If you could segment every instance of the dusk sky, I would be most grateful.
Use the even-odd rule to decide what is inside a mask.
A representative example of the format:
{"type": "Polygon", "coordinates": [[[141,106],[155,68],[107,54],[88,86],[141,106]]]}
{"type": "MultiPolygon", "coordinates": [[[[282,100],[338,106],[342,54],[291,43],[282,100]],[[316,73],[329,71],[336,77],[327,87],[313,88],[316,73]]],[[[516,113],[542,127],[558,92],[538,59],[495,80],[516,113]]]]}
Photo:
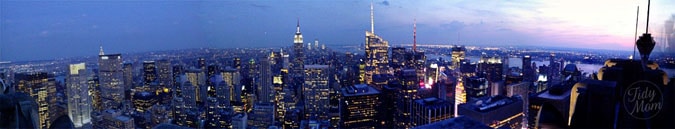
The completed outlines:
{"type": "MultiPolygon", "coordinates": [[[[97,55],[101,44],[107,53],[125,53],[192,48],[274,47],[283,47],[292,45],[297,19],[300,18],[301,30],[306,42],[312,42],[317,38],[321,44],[336,45],[358,45],[364,43],[365,31],[370,29],[370,1],[220,1],[172,1],[146,0],[140,1],[132,0],[114,1],[110,0],[44,1],[26,1],[0,0],[0,61],[21,61],[97,55]]],[[[640,5],[640,14],[639,35],[645,31],[647,0],[509,0],[419,1],[415,0],[389,1],[378,0],[374,2],[375,33],[389,41],[391,46],[412,43],[413,20],[417,18],[417,39],[419,44],[502,45],[611,49],[616,50],[632,50],[633,38],[635,27],[636,6],[640,5]]],[[[675,13],[675,0],[652,0],[651,7],[650,32],[658,38],[663,30],[663,23],[675,13]]]]}

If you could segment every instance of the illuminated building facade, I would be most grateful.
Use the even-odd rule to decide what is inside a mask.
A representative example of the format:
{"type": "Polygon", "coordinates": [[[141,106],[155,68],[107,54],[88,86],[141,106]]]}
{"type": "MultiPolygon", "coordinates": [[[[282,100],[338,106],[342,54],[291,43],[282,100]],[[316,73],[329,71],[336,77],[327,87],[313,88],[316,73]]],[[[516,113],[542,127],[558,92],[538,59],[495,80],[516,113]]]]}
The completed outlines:
{"type": "Polygon", "coordinates": [[[415,69],[404,69],[401,74],[397,78],[401,79],[402,85],[399,95],[397,99],[396,98],[397,110],[396,117],[395,121],[397,128],[409,128],[413,127],[412,122],[412,104],[414,100],[419,98],[418,93],[418,89],[424,84],[420,84],[417,74],[415,69]]]}
{"type": "Polygon", "coordinates": [[[166,59],[156,60],[158,80],[161,90],[167,89],[171,89],[173,87],[172,78],[172,66],[170,61],[166,59]]]}
{"type": "Polygon", "coordinates": [[[341,110],[340,111],[341,128],[358,129],[365,129],[367,128],[374,129],[377,124],[378,126],[378,121],[377,117],[379,114],[378,110],[381,102],[380,98],[380,91],[372,87],[365,84],[360,84],[352,86],[341,88],[342,100],[340,106],[341,110]]]}
{"type": "Polygon", "coordinates": [[[155,61],[144,61],[143,64],[143,87],[146,87],[142,89],[145,91],[152,92],[154,92],[155,89],[156,91],[155,87],[150,87],[151,85],[151,83],[153,83],[157,81],[157,73],[155,61]]]}
{"type": "Polygon", "coordinates": [[[303,86],[304,100],[305,115],[303,116],[307,119],[313,118],[314,119],[324,120],[328,120],[329,98],[329,92],[330,88],[328,83],[329,73],[329,65],[305,65],[305,82],[303,86]]]}
{"type": "Polygon", "coordinates": [[[375,34],[374,29],[373,10],[373,6],[371,3],[371,31],[365,31],[365,54],[366,58],[365,59],[365,83],[370,84],[373,80],[373,75],[382,74],[390,74],[388,67],[389,63],[388,53],[389,49],[389,45],[387,41],[375,34]]]}
{"type": "Polygon", "coordinates": [[[478,63],[478,72],[483,75],[484,75],[488,82],[490,82],[490,83],[499,81],[503,79],[502,74],[503,76],[503,65],[500,57],[494,56],[488,56],[484,54],[481,57],[480,61],[478,63]]]}
{"type": "Polygon", "coordinates": [[[373,75],[390,73],[388,71],[388,51],[389,47],[388,42],[371,32],[366,31],[365,49],[366,63],[365,84],[369,84],[373,81],[372,78],[373,75]]]}
{"type": "Polygon", "coordinates": [[[38,72],[33,72],[31,73],[17,73],[15,76],[17,92],[21,92],[25,93],[29,95],[33,98],[38,105],[37,110],[37,117],[39,118],[38,125],[38,129],[45,129],[51,126],[52,122],[55,118],[54,116],[55,112],[54,108],[56,105],[56,84],[55,80],[54,75],[48,73],[38,72]]]}
{"type": "Polygon", "coordinates": [[[239,71],[236,69],[231,67],[227,67],[221,72],[223,80],[224,81],[228,84],[226,84],[229,90],[229,99],[230,101],[234,101],[241,102],[241,96],[242,88],[240,84],[241,77],[239,71]]]}
{"type": "Polygon", "coordinates": [[[453,116],[454,112],[454,104],[448,101],[434,97],[430,97],[428,98],[424,98],[415,100],[413,104],[413,118],[412,122],[414,126],[419,126],[428,124],[447,119],[449,119],[453,116]]]}
{"type": "MultiPolygon", "coordinates": [[[[204,72],[202,70],[198,69],[187,69],[189,70],[185,70],[185,76],[187,80],[184,81],[190,81],[190,85],[192,85],[195,90],[194,96],[196,101],[201,102],[203,101],[207,94],[206,93],[207,89],[206,84],[206,76],[204,72]]],[[[181,93],[185,96],[186,96],[186,93],[181,93]]],[[[192,96],[194,95],[190,95],[188,96],[192,96]]],[[[181,91],[184,92],[186,91],[181,91]]]]}
{"type": "Polygon", "coordinates": [[[136,112],[143,113],[145,112],[156,103],[155,95],[153,92],[143,91],[142,92],[138,92],[134,94],[133,99],[133,103],[136,112]]]}
{"type": "Polygon", "coordinates": [[[72,121],[75,128],[91,128],[91,117],[92,107],[91,97],[89,94],[89,90],[88,80],[91,73],[86,68],[85,63],[80,63],[76,64],[69,64],[69,73],[67,77],[67,88],[66,92],[68,97],[68,115],[72,121]]]}
{"type": "Polygon", "coordinates": [[[470,78],[465,78],[463,86],[466,94],[466,97],[468,101],[480,98],[486,96],[488,96],[488,83],[487,79],[479,77],[468,77],[470,78]]]}
{"type": "Polygon", "coordinates": [[[461,60],[464,60],[466,56],[465,54],[466,50],[464,46],[453,46],[451,55],[452,61],[451,69],[456,69],[460,68],[461,64],[461,60]]]}
{"type": "Polygon", "coordinates": [[[114,108],[121,104],[124,98],[124,88],[125,84],[124,83],[122,64],[122,59],[121,54],[115,54],[103,55],[102,51],[100,56],[99,54],[98,64],[99,62],[99,79],[101,92],[101,96],[103,103],[103,107],[107,109],[110,108],[114,108]]]}
{"type": "Polygon", "coordinates": [[[304,83],[305,69],[304,60],[305,62],[305,55],[303,45],[303,38],[302,34],[300,31],[299,19],[296,28],[297,29],[294,37],[293,52],[293,58],[291,68],[291,73],[293,80],[292,78],[293,81],[291,82],[293,86],[299,87],[304,83]]]}

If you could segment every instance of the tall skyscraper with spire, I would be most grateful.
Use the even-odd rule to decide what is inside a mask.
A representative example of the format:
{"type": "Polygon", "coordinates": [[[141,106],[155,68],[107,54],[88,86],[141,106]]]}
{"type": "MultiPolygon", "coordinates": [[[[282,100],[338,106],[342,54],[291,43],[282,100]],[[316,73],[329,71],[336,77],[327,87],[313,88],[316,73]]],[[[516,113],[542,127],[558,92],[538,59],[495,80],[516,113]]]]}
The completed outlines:
{"type": "Polygon", "coordinates": [[[292,64],[292,68],[291,73],[293,77],[293,80],[292,85],[296,88],[297,88],[301,87],[304,82],[304,61],[305,59],[303,43],[303,37],[301,32],[300,31],[300,26],[299,21],[298,19],[297,25],[297,29],[294,37],[293,52],[294,52],[292,64]]]}
{"type": "Polygon", "coordinates": [[[379,74],[385,74],[389,73],[387,65],[388,65],[388,47],[389,49],[388,41],[386,41],[374,33],[374,25],[373,6],[371,2],[371,31],[366,31],[365,51],[366,61],[365,83],[369,84],[373,81],[372,76],[379,74]]]}

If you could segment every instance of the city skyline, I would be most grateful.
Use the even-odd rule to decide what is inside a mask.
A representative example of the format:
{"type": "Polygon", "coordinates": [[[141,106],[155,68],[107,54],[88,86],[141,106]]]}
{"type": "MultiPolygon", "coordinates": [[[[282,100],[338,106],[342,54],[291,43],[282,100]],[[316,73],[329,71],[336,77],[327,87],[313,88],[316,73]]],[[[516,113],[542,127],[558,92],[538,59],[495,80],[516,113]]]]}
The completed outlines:
{"type": "MultiPolygon", "coordinates": [[[[296,22],[299,18],[308,43],[317,38],[321,44],[334,45],[363,45],[362,33],[370,28],[369,17],[369,9],[370,1],[329,1],[313,2],[305,1],[285,2],[263,1],[174,1],[166,2],[136,1],[114,2],[110,1],[64,2],[42,1],[2,1],[0,5],[0,38],[0,61],[17,61],[38,60],[95,55],[98,46],[103,46],[106,50],[116,53],[127,53],[190,48],[287,47],[292,39],[286,36],[293,33],[296,22]],[[38,50],[29,52],[24,50],[38,50]]],[[[645,27],[646,1],[567,1],[563,2],[549,1],[500,1],[486,2],[464,1],[432,1],[421,3],[410,1],[374,1],[374,22],[377,34],[390,41],[391,46],[411,44],[414,18],[417,22],[418,44],[501,45],[608,49],[615,50],[631,50],[633,42],[635,11],[637,5],[641,5],[638,33],[642,33],[645,27]]],[[[671,1],[652,1],[650,25],[650,32],[659,39],[664,21],[674,12],[667,12],[668,8],[675,8],[675,3],[671,1]]]]}

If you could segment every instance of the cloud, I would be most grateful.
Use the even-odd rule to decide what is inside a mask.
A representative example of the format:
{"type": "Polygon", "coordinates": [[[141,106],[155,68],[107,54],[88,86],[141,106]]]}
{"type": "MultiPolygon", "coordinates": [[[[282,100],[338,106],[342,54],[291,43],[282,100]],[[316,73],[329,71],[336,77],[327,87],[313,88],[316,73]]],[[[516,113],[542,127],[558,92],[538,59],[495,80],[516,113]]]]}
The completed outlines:
{"type": "Polygon", "coordinates": [[[267,9],[271,7],[272,6],[258,4],[252,3],[253,4],[248,4],[252,7],[253,7],[261,9],[267,9]]]}
{"type": "Polygon", "coordinates": [[[391,4],[389,2],[385,0],[385,1],[380,2],[380,4],[385,6],[389,6],[391,4]]]}
{"type": "Polygon", "coordinates": [[[467,25],[463,22],[458,21],[454,20],[449,23],[445,23],[440,25],[442,29],[452,31],[457,31],[462,29],[467,25]]]}
{"type": "Polygon", "coordinates": [[[44,30],[40,32],[39,35],[39,36],[43,37],[47,37],[50,33],[48,30],[44,30]]]}

